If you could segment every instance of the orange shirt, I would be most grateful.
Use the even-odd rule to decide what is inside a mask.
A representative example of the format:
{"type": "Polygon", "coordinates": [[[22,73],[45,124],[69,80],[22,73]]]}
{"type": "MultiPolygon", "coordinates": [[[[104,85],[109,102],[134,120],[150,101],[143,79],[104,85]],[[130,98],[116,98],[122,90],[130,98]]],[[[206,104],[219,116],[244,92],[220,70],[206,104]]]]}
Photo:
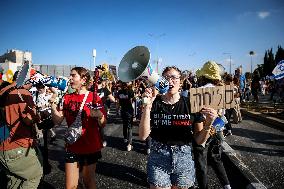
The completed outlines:
{"type": "MultiPolygon", "coordinates": [[[[23,121],[28,115],[32,115],[33,121],[37,121],[40,118],[34,113],[36,112],[34,103],[31,94],[28,90],[24,89],[12,89],[8,95],[4,103],[6,116],[6,121],[10,128],[10,136],[4,142],[0,144],[0,151],[14,149],[20,147],[24,147],[26,148],[33,145],[35,136],[34,131],[33,125],[26,125],[23,121]]],[[[0,91],[1,96],[5,91],[14,86],[15,85],[9,85],[0,91]]]]}

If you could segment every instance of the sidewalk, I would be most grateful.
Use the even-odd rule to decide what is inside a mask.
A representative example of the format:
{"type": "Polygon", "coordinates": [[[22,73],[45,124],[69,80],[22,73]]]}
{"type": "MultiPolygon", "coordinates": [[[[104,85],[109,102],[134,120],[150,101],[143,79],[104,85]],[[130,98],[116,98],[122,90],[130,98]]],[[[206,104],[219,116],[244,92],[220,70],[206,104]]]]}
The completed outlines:
{"type": "Polygon", "coordinates": [[[259,95],[259,101],[258,103],[250,101],[251,102],[243,102],[241,105],[241,109],[242,115],[245,115],[255,119],[262,122],[266,123],[270,126],[272,126],[282,130],[284,129],[284,103],[271,100],[269,95],[259,95]]]}
{"type": "Polygon", "coordinates": [[[257,112],[262,114],[265,116],[271,117],[273,120],[273,117],[282,120],[284,120],[284,102],[281,102],[279,97],[275,97],[272,101],[270,95],[271,94],[265,95],[263,95],[259,94],[259,102],[254,102],[251,100],[248,102],[242,102],[241,106],[243,111],[252,112],[257,112]]]}

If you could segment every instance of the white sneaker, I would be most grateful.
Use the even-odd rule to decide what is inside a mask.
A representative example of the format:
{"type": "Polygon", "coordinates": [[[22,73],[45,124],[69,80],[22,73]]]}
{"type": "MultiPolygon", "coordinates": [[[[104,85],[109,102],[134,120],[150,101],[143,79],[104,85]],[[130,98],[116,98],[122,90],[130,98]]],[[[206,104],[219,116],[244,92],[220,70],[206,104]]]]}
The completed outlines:
{"type": "Polygon", "coordinates": [[[146,152],[148,155],[149,155],[151,151],[149,147],[146,152]]]}
{"type": "Polygon", "coordinates": [[[131,151],[133,148],[134,147],[130,144],[128,144],[127,147],[127,151],[131,151]]]}
{"type": "Polygon", "coordinates": [[[127,143],[129,141],[126,139],[124,139],[124,143],[127,143]]]}
{"type": "Polygon", "coordinates": [[[231,186],[230,185],[226,185],[225,184],[224,189],[231,189],[231,186]]]}
{"type": "Polygon", "coordinates": [[[102,145],[104,146],[102,147],[106,147],[107,145],[107,141],[103,141],[102,145]]]}

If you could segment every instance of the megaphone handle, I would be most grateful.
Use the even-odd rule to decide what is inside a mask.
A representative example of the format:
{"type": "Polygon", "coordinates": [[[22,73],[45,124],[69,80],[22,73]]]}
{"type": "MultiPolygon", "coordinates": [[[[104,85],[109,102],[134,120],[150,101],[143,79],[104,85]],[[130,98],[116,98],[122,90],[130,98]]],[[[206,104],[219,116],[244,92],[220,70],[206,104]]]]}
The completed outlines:
{"type": "Polygon", "coordinates": [[[145,105],[149,103],[150,102],[149,99],[150,98],[144,97],[142,99],[142,104],[145,105]]]}
{"type": "Polygon", "coordinates": [[[93,105],[93,106],[97,106],[97,93],[98,87],[97,82],[98,84],[99,73],[98,68],[95,68],[94,74],[93,89],[94,87],[93,96],[93,103],[92,101],[93,105]]]}

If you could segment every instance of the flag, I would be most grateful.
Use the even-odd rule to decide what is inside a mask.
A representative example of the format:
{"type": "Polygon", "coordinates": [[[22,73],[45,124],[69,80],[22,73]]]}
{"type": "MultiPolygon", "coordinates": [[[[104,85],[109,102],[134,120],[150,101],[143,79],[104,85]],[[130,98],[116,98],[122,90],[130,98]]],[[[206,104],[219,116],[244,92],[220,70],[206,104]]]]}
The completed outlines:
{"type": "Polygon", "coordinates": [[[284,77],[284,60],[281,60],[276,66],[272,72],[274,76],[274,77],[276,80],[280,79],[284,77]]]}

